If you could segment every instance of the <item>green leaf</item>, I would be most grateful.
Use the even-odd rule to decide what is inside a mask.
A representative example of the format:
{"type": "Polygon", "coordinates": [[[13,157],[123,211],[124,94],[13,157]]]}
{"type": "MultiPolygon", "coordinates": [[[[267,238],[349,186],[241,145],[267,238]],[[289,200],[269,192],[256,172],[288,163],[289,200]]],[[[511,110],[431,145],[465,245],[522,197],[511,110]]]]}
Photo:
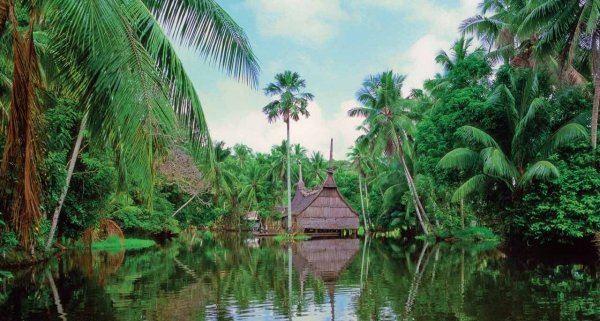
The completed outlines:
{"type": "Polygon", "coordinates": [[[454,193],[452,197],[452,202],[458,202],[461,200],[466,198],[474,193],[484,191],[490,178],[484,174],[479,174],[472,177],[462,184],[454,193]]]}
{"type": "Polygon", "coordinates": [[[488,175],[506,179],[510,184],[517,175],[517,171],[514,165],[499,148],[488,147],[482,150],[480,154],[483,161],[483,172],[488,175]]]}
{"type": "Polygon", "coordinates": [[[534,179],[546,181],[558,178],[560,174],[558,169],[550,162],[545,160],[543,161],[539,161],[534,164],[528,168],[519,181],[519,185],[524,187],[530,185],[534,179]]]}
{"type": "Polygon", "coordinates": [[[447,153],[438,163],[438,167],[447,168],[467,169],[475,167],[479,162],[480,158],[478,153],[468,148],[457,148],[447,153]]]}
{"type": "Polygon", "coordinates": [[[587,128],[580,124],[576,123],[570,123],[565,125],[556,131],[540,149],[542,155],[548,155],[554,152],[559,148],[578,140],[588,140],[589,134],[587,128]]]}
{"type": "Polygon", "coordinates": [[[456,132],[457,135],[463,139],[466,143],[471,144],[480,144],[486,147],[491,147],[500,148],[496,141],[488,134],[482,130],[473,126],[466,125],[468,126],[463,126],[459,128],[456,132]]]}

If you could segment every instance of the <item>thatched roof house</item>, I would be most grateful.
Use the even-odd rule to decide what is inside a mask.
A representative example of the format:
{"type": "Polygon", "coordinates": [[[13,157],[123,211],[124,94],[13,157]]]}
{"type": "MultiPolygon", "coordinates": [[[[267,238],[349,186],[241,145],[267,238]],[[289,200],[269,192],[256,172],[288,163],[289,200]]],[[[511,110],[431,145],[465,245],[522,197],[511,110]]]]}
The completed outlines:
{"type": "MultiPolygon", "coordinates": [[[[327,171],[327,176],[322,185],[313,190],[307,190],[303,181],[301,167],[299,180],[296,192],[291,204],[292,210],[292,224],[294,231],[310,232],[327,231],[358,230],[359,224],[359,216],[344,199],[337,189],[337,185],[333,176],[332,149],[333,139],[331,145],[329,167],[327,171]]],[[[284,215],[283,223],[286,227],[287,221],[284,215]]]]}

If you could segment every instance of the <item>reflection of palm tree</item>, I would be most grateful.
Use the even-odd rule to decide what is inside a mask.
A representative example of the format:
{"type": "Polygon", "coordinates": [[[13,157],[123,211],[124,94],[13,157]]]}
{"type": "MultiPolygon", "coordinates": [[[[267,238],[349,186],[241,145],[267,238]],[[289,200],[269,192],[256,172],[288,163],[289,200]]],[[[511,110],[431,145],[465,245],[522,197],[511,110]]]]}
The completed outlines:
{"type": "Polygon", "coordinates": [[[51,273],[50,270],[46,270],[46,277],[49,283],[53,297],[56,308],[59,315],[59,318],[64,321],[67,321],[66,315],[64,312],[59,293],[56,286],[51,273]]]}
{"type": "Polygon", "coordinates": [[[418,259],[410,289],[409,290],[407,301],[405,305],[405,315],[406,319],[409,319],[412,312],[412,308],[414,304],[420,284],[425,269],[429,260],[429,254],[423,262],[429,243],[425,242],[422,249],[418,259]]]}

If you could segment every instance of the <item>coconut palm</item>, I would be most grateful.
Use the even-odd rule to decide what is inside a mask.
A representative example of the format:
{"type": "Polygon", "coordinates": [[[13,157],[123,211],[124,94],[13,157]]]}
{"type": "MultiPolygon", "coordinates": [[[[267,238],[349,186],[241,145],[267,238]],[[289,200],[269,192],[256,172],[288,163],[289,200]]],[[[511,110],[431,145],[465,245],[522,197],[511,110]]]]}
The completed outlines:
{"type": "MultiPolygon", "coordinates": [[[[196,149],[204,146],[210,148],[210,139],[198,96],[169,39],[173,39],[180,45],[194,50],[236,78],[253,85],[257,83],[258,65],[243,31],[214,0],[187,1],[143,0],[80,1],[76,0],[34,1],[0,0],[0,37],[9,39],[11,49],[12,74],[11,97],[8,115],[6,140],[0,173],[3,188],[0,194],[0,211],[9,217],[11,228],[17,232],[23,245],[30,246],[37,221],[42,215],[40,205],[40,180],[37,169],[41,153],[39,129],[39,116],[47,96],[38,94],[51,89],[60,95],[75,101],[84,116],[81,128],[88,129],[91,140],[101,142],[114,149],[122,178],[119,182],[126,182],[126,176],[139,178],[146,195],[152,195],[153,159],[164,147],[169,145],[169,134],[179,122],[189,129],[189,136],[196,149]],[[44,47],[37,46],[38,39],[44,39],[44,47]]],[[[51,235],[55,229],[59,211],[55,211],[51,235]]]]}
{"type": "Polygon", "coordinates": [[[365,209],[366,189],[366,182],[364,182],[365,186],[364,197],[363,194],[363,183],[366,179],[366,173],[369,167],[369,158],[366,144],[356,144],[347,155],[353,167],[357,170],[358,174],[359,182],[359,190],[360,196],[361,206],[363,217],[363,223],[365,227],[366,232],[368,233],[368,222],[365,209]]]}
{"type": "Polygon", "coordinates": [[[412,146],[415,130],[414,121],[410,118],[412,103],[401,96],[402,86],[405,76],[394,74],[391,70],[377,75],[370,76],[363,83],[363,87],[357,92],[357,99],[362,106],[350,109],[348,114],[352,117],[365,117],[364,124],[367,130],[363,138],[367,141],[374,156],[382,152],[389,158],[398,158],[401,165],[410,190],[412,200],[419,223],[425,234],[429,233],[429,220],[419,197],[410,166],[408,162],[414,154],[412,146]]]}
{"type": "Polygon", "coordinates": [[[225,147],[225,143],[221,141],[217,141],[213,143],[214,150],[214,164],[203,164],[203,166],[208,166],[214,168],[214,169],[205,168],[204,172],[208,174],[204,178],[209,182],[215,205],[218,198],[221,197],[230,202],[232,206],[236,206],[234,198],[237,197],[237,193],[236,189],[239,179],[235,172],[239,172],[239,170],[234,164],[233,169],[227,161],[231,157],[232,153],[230,148],[225,147]]]}
{"type": "Polygon", "coordinates": [[[480,13],[463,21],[459,29],[464,33],[468,33],[475,34],[482,43],[488,50],[488,56],[496,62],[500,60],[507,63],[524,48],[532,44],[528,43],[524,44],[522,39],[518,36],[518,28],[526,11],[526,1],[522,0],[484,0],[479,4],[480,13]]]}
{"type": "Polygon", "coordinates": [[[238,162],[238,166],[241,168],[244,168],[248,160],[252,158],[252,149],[247,146],[243,144],[235,144],[233,148],[233,151],[238,162]]]}
{"type": "Polygon", "coordinates": [[[596,150],[597,142],[598,112],[600,103],[600,2],[596,0],[545,0],[532,2],[528,12],[519,27],[519,32],[523,34],[533,34],[540,35],[535,47],[536,54],[541,57],[558,56],[562,78],[574,78],[573,74],[579,74],[572,68],[576,52],[581,49],[592,53],[588,62],[595,91],[593,103],[591,126],[591,136],[592,148],[596,150]]]}
{"type": "Polygon", "coordinates": [[[307,109],[308,103],[314,99],[313,94],[303,91],[306,86],[304,81],[297,72],[286,71],[276,75],[275,82],[268,84],[264,90],[264,94],[275,99],[264,107],[263,111],[267,116],[268,122],[273,122],[280,118],[286,123],[287,141],[286,156],[287,162],[287,198],[288,204],[287,209],[288,219],[287,223],[288,232],[292,232],[291,219],[291,173],[290,142],[290,124],[291,120],[298,121],[301,116],[308,117],[309,113],[307,109]]]}
{"type": "Polygon", "coordinates": [[[322,153],[317,151],[312,153],[308,163],[308,175],[305,176],[309,178],[309,182],[313,182],[313,186],[320,183],[324,181],[326,171],[327,163],[322,153]]]}
{"type": "Polygon", "coordinates": [[[287,150],[287,143],[284,139],[280,145],[275,145],[271,147],[270,162],[269,173],[272,181],[275,182],[277,181],[284,182],[286,177],[287,159],[288,159],[287,150]]]}
{"type": "Polygon", "coordinates": [[[257,162],[252,162],[248,167],[241,179],[240,199],[243,204],[248,211],[257,210],[259,201],[258,196],[259,191],[264,188],[264,179],[265,177],[263,169],[257,162]]]}
{"type": "MultiPolygon", "coordinates": [[[[472,43],[473,38],[466,38],[463,36],[454,42],[449,53],[443,50],[441,50],[435,58],[435,62],[443,66],[445,72],[453,70],[458,63],[466,58],[471,53],[469,49],[472,43]]],[[[474,53],[478,52],[482,50],[481,48],[477,48],[474,53]]]]}
{"type": "Polygon", "coordinates": [[[441,168],[458,169],[476,173],[461,185],[454,193],[452,201],[460,201],[476,192],[485,190],[491,184],[496,183],[503,184],[512,192],[520,191],[535,181],[547,181],[559,177],[559,172],[553,163],[545,159],[548,155],[557,149],[578,139],[584,139],[588,138],[587,128],[576,122],[567,122],[546,139],[539,139],[539,123],[543,121],[544,109],[548,107],[548,100],[542,97],[538,90],[538,79],[541,73],[526,69],[525,79],[519,79],[519,74],[511,73],[511,85],[499,84],[488,99],[488,103],[504,109],[507,115],[506,120],[511,137],[508,147],[504,147],[489,134],[482,130],[473,126],[462,126],[457,130],[456,135],[461,138],[466,147],[457,148],[447,153],[439,162],[441,168]]]}

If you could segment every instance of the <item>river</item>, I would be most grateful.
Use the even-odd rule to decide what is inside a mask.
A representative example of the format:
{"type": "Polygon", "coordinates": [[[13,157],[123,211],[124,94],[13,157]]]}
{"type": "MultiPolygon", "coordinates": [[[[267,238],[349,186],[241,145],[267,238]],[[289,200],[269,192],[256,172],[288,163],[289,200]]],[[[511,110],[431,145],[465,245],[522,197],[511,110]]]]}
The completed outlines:
{"type": "Polygon", "coordinates": [[[177,320],[523,320],[600,320],[600,273],[597,265],[572,262],[552,263],[510,256],[489,244],[467,245],[429,244],[421,242],[409,243],[368,239],[320,239],[294,242],[290,244],[232,234],[219,236],[211,233],[197,233],[183,236],[151,249],[115,252],[96,252],[74,251],[41,265],[13,272],[14,279],[0,283],[0,320],[177,320]]]}

